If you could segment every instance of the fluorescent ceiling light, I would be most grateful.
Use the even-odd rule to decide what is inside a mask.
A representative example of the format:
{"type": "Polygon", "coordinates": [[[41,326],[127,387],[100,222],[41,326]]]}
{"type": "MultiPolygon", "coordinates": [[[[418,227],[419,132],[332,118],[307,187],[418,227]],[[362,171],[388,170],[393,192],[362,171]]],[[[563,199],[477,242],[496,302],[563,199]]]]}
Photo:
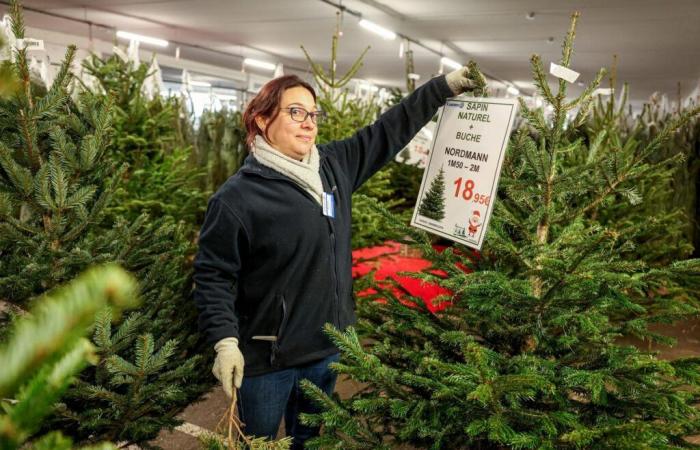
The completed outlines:
{"type": "Polygon", "coordinates": [[[371,83],[366,81],[362,81],[359,85],[361,89],[365,89],[369,92],[376,92],[380,89],[379,88],[371,83]]]}
{"type": "Polygon", "coordinates": [[[442,64],[456,70],[462,67],[462,66],[463,65],[456,61],[446,57],[442,57],[440,61],[441,63],[442,64]]]}
{"type": "Polygon", "coordinates": [[[198,81],[192,80],[194,81],[190,81],[190,85],[192,86],[205,87],[211,87],[211,83],[204,81],[198,81]]]}
{"type": "Polygon", "coordinates": [[[393,40],[397,37],[396,33],[392,31],[382,27],[372,22],[362,18],[359,22],[360,26],[381,36],[387,40],[393,40]]]}
{"type": "Polygon", "coordinates": [[[155,45],[161,47],[167,47],[170,43],[166,40],[164,40],[147,36],[140,35],[124,31],[117,31],[117,37],[129,40],[135,40],[144,43],[155,45]]]}
{"type": "Polygon", "coordinates": [[[270,70],[275,70],[276,66],[275,64],[267,62],[249,58],[245,58],[243,61],[243,65],[248,65],[259,68],[270,70]]]}
{"type": "Polygon", "coordinates": [[[507,88],[507,92],[512,95],[516,95],[516,96],[520,94],[520,91],[515,86],[509,85],[507,88]]]}

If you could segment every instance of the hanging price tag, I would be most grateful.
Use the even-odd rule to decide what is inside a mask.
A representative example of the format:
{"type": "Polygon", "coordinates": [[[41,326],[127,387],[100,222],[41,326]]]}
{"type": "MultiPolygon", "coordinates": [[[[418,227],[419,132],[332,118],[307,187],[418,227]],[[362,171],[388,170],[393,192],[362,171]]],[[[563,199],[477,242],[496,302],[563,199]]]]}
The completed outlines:
{"type": "Polygon", "coordinates": [[[395,160],[399,162],[411,165],[415,165],[420,168],[426,168],[431,142],[434,134],[435,122],[428,122],[414,137],[405,148],[404,150],[396,155],[395,160]]]}
{"type": "Polygon", "coordinates": [[[45,49],[43,40],[37,39],[26,38],[22,39],[17,39],[15,45],[18,50],[25,49],[28,51],[44,51],[45,49]]]}
{"type": "Polygon", "coordinates": [[[550,63],[550,74],[551,74],[558,78],[566,80],[570,83],[574,83],[580,75],[579,73],[566,67],[552,63],[550,63]]]}
{"type": "Polygon", "coordinates": [[[441,111],[412,219],[411,225],[477,249],[481,249],[496,198],[499,177],[504,155],[517,110],[517,99],[478,98],[458,97],[448,101],[441,111]]]}
{"type": "Polygon", "coordinates": [[[615,89],[611,88],[598,88],[593,91],[592,95],[595,96],[599,96],[597,95],[604,96],[609,96],[613,94],[615,89]]]}

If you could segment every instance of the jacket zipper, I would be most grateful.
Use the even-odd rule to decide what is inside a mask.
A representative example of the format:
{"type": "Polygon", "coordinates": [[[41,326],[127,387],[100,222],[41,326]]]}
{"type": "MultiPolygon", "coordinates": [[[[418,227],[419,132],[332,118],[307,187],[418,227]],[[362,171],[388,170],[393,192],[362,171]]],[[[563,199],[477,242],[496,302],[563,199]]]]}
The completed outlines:
{"type": "MultiPolygon", "coordinates": [[[[336,256],[335,231],[333,219],[324,215],[330,232],[330,248],[333,267],[332,275],[333,274],[334,297],[335,315],[335,326],[340,328],[340,306],[336,256]]],[[[305,190],[291,180],[281,177],[272,177],[257,173],[253,173],[267,179],[280,180],[291,184],[316,204],[316,200],[305,190]]],[[[334,197],[335,202],[335,197],[338,190],[337,186],[334,182],[331,189],[331,193],[334,197]]],[[[326,175],[328,186],[332,184],[326,175]]],[[[335,209],[337,212],[338,202],[336,201],[335,209]]],[[[321,212],[323,215],[323,209],[321,205],[321,212]]]]}
{"type": "Polygon", "coordinates": [[[286,325],[288,319],[288,315],[286,303],[284,295],[280,295],[280,300],[282,311],[282,318],[277,333],[277,339],[271,342],[271,347],[270,362],[271,366],[275,367],[275,364],[279,350],[280,341],[286,325]]]}
{"type": "MultiPolygon", "coordinates": [[[[337,267],[336,255],[335,228],[333,221],[330,217],[326,217],[330,232],[330,239],[331,253],[333,268],[333,278],[335,313],[335,326],[340,328],[340,306],[337,267]]],[[[334,198],[336,212],[338,203],[335,198],[337,190],[337,185],[332,185],[331,194],[334,198]]]]}
{"type": "MultiPolygon", "coordinates": [[[[324,215],[330,231],[330,238],[331,256],[333,267],[332,275],[333,275],[335,318],[335,326],[340,327],[340,305],[338,287],[337,264],[335,250],[335,231],[332,219],[324,215]]],[[[266,179],[283,181],[290,184],[314,203],[317,204],[323,216],[323,207],[305,190],[300,186],[288,178],[277,176],[271,176],[258,172],[248,171],[243,172],[252,175],[256,175],[266,179]]],[[[279,339],[272,343],[272,349],[270,361],[273,366],[276,359],[276,354],[279,349],[279,339]]],[[[330,193],[335,197],[337,190],[337,186],[334,182],[330,193]]],[[[326,184],[331,185],[328,179],[326,184]]],[[[327,179],[328,174],[325,174],[327,179]]],[[[337,202],[336,203],[336,211],[337,209],[337,202]]]]}

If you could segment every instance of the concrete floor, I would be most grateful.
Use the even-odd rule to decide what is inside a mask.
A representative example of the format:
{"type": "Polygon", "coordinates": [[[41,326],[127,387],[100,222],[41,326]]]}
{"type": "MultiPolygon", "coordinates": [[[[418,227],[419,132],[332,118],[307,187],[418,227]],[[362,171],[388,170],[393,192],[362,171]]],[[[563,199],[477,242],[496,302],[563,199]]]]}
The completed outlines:
{"type": "MultiPolygon", "coordinates": [[[[200,450],[200,446],[196,437],[192,436],[202,429],[214,430],[229,406],[226,397],[221,388],[217,387],[202,398],[202,400],[189,406],[179,417],[192,426],[186,426],[184,431],[162,431],[158,437],[152,443],[161,447],[166,450],[200,450]]],[[[678,342],[675,347],[651,347],[652,350],[659,350],[663,359],[673,359],[692,356],[700,356],[700,319],[682,323],[676,326],[658,326],[655,330],[676,338],[678,342]]],[[[342,398],[346,398],[359,389],[359,383],[341,376],[337,382],[336,390],[342,398]]],[[[624,342],[632,343],[649,348],[647,344],[625,338],[624,342]]],[[[700,444],[700,436],[695,436],[690,441],[700,444]]],[[[280,436],[284,435],[283,423],[280,428],[280,436]]]]}

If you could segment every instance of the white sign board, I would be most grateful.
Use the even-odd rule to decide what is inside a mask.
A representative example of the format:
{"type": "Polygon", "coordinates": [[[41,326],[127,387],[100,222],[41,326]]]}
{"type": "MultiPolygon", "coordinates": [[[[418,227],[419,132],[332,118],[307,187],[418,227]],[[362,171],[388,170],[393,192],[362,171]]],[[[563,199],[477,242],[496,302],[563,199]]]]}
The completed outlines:
{"type": "Polygon", "coordinates": [[[428,161],[412,218],[411,225],[477,249],[481,249],[497,195],[497,187],[501,168],[517,109],[517,99],[455,97],[447,101],[440,113],[428,161]]]}

